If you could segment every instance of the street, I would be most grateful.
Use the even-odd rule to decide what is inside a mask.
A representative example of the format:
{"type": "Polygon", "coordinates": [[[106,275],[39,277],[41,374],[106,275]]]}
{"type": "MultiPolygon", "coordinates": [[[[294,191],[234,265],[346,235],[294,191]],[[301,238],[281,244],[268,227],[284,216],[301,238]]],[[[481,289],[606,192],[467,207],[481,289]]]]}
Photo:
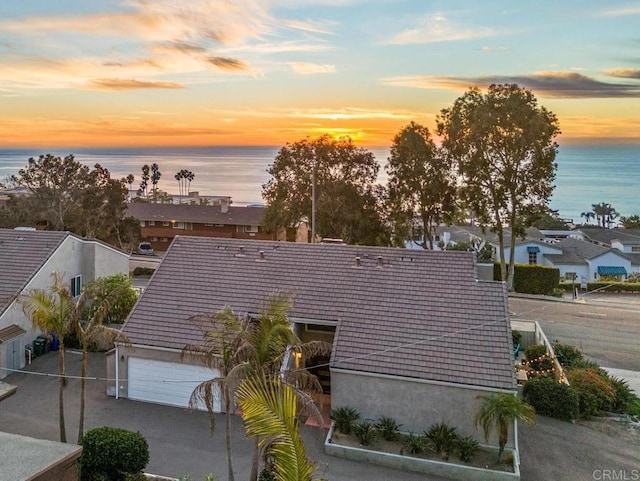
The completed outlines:
{"type": "Polygon", "coordinates": [[[576,346],[586,355],[602,366],[635,371],[640,371],[640,297],[625,295],[602,295],[591,297],[587,296],[577,302],[559,302],[509,297],[509,308],[513,320],[534,320],[538,321],[550,342],[558,341],[576,346]]]}

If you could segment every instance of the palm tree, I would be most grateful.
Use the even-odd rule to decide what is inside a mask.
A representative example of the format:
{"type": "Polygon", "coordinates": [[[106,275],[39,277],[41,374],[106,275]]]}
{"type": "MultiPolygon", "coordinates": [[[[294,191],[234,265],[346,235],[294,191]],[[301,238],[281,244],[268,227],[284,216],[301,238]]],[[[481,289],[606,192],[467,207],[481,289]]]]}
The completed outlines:
{"type": "Polygon", "coordinates": [[[306,456],[305,448],[299,433],[298,405],[299,399],[297,392],[291,385],[284,383],[278,378],[259,376],[251,376],[243,381],[237,391],[237,401],[241,409],[246,431],[248,436],[257,438],[260,449],[267,453],[270,460],[270,467],[277,480],[310,481],[315,468],[306,456]]]}
{"type": "Polygon", "coordinates": [[[213,315],[201,315],[190,317],[189,322],[197,326],[203,332],[204,345],[186,345],[182,352],[182,356],[197,357],[205,366],[220,370],[220,376],[206,381],[198,385],[192,393],[189,403],[190,408],[195,408],[200,405],[204,404],[209,414],[211,432],[215,431],[214,400],[214,392],[220,392],[225,409],[225,427],[226,449],[228,468],[228,481],[234,481],[231,448],[231,423],[232,407],[231,403],[235,384],[242,376],[242,370],[247,366],[239,359],[239,349],[243,342],[243,335],[247,324],[237,317],[228,306],[213,315]]]}
{"type": "Polygon", "coordinates": [[[191,171],[186,171],[185,177],[187,181],[186,192],[187,197],[189,195],[190,187],[191,182],[194,180],[195,176],[195,174],[191,171]]]}
{"type": "Polygon", "coordinates": [[[588,211],[580,213],[582,214],[579,215],[584,218],[586,224],[589,224],[590,219],[593,219],[595,216],[594,212],[588,211]]]}
{"type": "Polygon", "coordinates": [[[85,307],[92,298],[93,294],[93,284],[89,284],[82,292],[77,301],[73,306],[69,322],[68,334],[76,334],[82,349],[79,427],[77,444],[81,445],[84,432],[85,402],[88,353],[89,348],[92,344],[113,346],[116,341],[129,345],[129,338],[118,329],[114,329],[103,325],[105,319],[113,302],[115,302],[124,289],[120,288],[114,289],[105,297],[97,308],[93,310],[93,314],[88,321],[83,322],[82,317],[85,312],[85,307]]]}
{"type": "Polygon", "coordinates": [[[485,439],[487,442],[491,431],[494,426],[499,442],[498,463],[500,462],[503,451],[508,439],[508,429],[510,424],[517,420],[523,421],[525,424],[530,425],[534,424],[535,414],[534,409],[515,395],[504,393],[495,393],[485,396],[476,396],[482,403],[475,417],[476,428],[479,424],[484,432],[485,439]]]}
{"type": "Polygon", "coordinates": [[[146,196],[147,198],[147,193],[148,183],[150,179],[150,170],[149,166],[146,164],[142,166],[142,173],[141,178],[140,189],[145,198],[146,196]]]}
{"type": "Polygon", "coordinates": [[[161,177],[161,172],[159,171],[159,167],[157,163],[153,163],[151,166],[151,174],[150,179],[153,186],[153,190],[152,195],[154,203],[155,202],[157,202],[157,186],[159,181],[161,177]]]}
{"type": "Polygon", "coordinates": [[[65,367],[65,353],[64,338],[69,329],[69,320],[74,308],[73,298],[59,271],[52,274],[54,280],[53,285],[47,289],[34,289],[20,297],[19,301],[26,316],[31,319],[32,323],[45,334],[54,333],[59,340],[58,363],[59,387],[59,410],[60,442],[66,442],[66,431],[64,411],[64,390],[66,386],[65,367]]]}
{"type": "Polygon", "coordinates": [[[133,196],[133,191],[132,186],[134,182],[135,178],[133,174],[129,174],[126,178],[126,181],[129,185],[129,200],[130,202],[133,196]]]}

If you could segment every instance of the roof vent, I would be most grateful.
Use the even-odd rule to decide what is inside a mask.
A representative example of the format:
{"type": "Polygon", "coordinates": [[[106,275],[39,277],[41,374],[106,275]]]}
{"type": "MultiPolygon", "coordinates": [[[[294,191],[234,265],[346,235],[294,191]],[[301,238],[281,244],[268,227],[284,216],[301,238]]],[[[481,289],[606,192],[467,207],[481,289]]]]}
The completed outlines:
{"type": "Polygon", "coordinates": [[[240,246],[239,248],[239,252],[234,256],[238,257],[244,257],[245,255],[244,246],[240,246]]]}
{"type": "Polygon", "coordinates": [[[376,266],[378,267],[382,267],[383,265],[383,260],[382,256],[377,256],[377,262],[376,266]]]}
{"type": "Polygon", "coordinates": [[[355,259],[355,267],[360,268],[361,266],[361,258],[358,256],[356,256],[355,259]]]}
{"type": "Polygon", "coordinates": [[[257,261],[261,261],[264,262],[265,260],[265,255],[264,250],[260,250],[258,251],[259,257],[257,260],[257,261]]]}

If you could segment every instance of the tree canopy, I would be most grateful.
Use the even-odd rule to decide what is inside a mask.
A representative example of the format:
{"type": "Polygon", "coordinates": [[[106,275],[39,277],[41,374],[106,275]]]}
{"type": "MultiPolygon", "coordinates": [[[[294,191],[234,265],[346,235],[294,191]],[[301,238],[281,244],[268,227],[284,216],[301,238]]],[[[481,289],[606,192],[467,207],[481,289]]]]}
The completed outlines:
{"type": "Polygon", "coordinates": [[[469,89],[466,93],[455,101],[452,107],[442,110],[437,120],[439,134],[443,140],[442,146],[448,158],[455,162],[462,182],[461,193],[467,205],[474,210],[481,223],[489,225],[498,236],[500,260],[502,265],[502,279],[513,289],[514,246],[518,235],[523,233],[526,216],[531,211],[546,208],[554,187],[553,182],[555,178],[557,145],[554,139],[560,132],[556,116],[545,108],[540,106],[532,92],[515,84],[493,84],[485,94],[476,88],[469,89]],[[510,236],[510,257],[508,265],[505,261],[504,228],[509,226],[514,234],[510,236]]]}
{"type": "Polygon", "coordinates": [[[11,196],[4,209],[0,209],[0,226],[11,228],[19,226],[42,226],[50,230],[68,230],[84,237],[97,238],[117,246],[123,247],[134,244],[139,236],[139,223],[134,219],[125,217],[128,191],[126,179],[113,179],[107,169],[97,164],[91,169],[75,159],[72,154],[63,158],[49,154],[34,158],[30,158],[27,165],[11,178],[12,182],[28,189],[29,195],[11,196]]]}
{"type": "Polygon", "coordinates": [[[267,231],[271,232],[295,227],[302,221],[312,221],[312,185],[315,169],[316,191],[316,232],[318,237],[340,238],[349,243],[358,244],[385,245],[389,243],[388,231],[382,219],[382,187],[376,185],[379,166],[371,152],[355,146],[350,138],[346,137],[335,140],[327,134],[316,139],[306,139],[284,146],[278,153],[268,172],[272,177],[263,187],[262,195],[267,204],[264,224],[267,231]]]}
{"type": "Polygon", "coordinates": [[[620,218],[620,222],[625,229],[640,229],[640,216],[636,214],[629,216],[623,216],[620,218]]]}
{"type": "Polygon", "coordinates": [[[386,167],[389,178],[386,205],[389,217],[393,222],[395,243],[401,245],[404,240],[408,238],[418,216],[424,234],[421,244],[423,248],[434,249],[433,234],[439,224],[450,219],[454,213],[456,201],[456,190],[455,181],[448,163],[439,154],[428,128],[412,122],[394,137],[386,167]]]}

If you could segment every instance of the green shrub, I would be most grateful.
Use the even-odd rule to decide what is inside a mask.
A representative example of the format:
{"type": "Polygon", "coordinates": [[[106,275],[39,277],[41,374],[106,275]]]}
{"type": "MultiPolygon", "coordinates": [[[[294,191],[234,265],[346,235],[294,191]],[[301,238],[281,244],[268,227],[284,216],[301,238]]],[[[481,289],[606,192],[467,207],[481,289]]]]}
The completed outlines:
{"type": "Polygon", "coordinates": [[[522,338],[522,333],[517,330],[512,330],[512,341],[514,346],[518,344],[521,344],[522,338]]]}
{"type": "Polygon", "coordinates": [[[624,282],[618,282],[599,281],[595,282],[589,282],[587,286],[588,291],[599,290],[599,292],[640,292],[640,283],[624,282]]]}
{"type": "Polygon", "coordinates": [[[578,368],[565,371],[571,385],[577,392],[579,397],[580,415],[585,418],[597,415],[601,411],[606,410],[610,410],[615,401],[616,389],[611,383],[606,374],[602,370],[590,368],[578,368]]]}
{"type": "Polygon", "coordinates": [[[141,473],[126,473],[124,476],[124,481],[147,481],[147,477],[144,473],[140,472],[141,473]]]}
{"type": "Polygon", "coordinates": [[[366,446],[371,444],[377,439],[378,433],[377,429],[375,424],[369,421],[364,421],[359,423],[355,423],[352,427],[353,433],[358,439],[362,445],[366,446]]]}
{"type": "Polygon", "coordinates": [[[92,317],[98,309],[102,308],[102,304],[106,299],[108,303],[108,308],[103,320],[105,324],[114,323],[123,323],[131,311],[138,298],[136,292],[133,288],[131,280],[127,274],[121,273],[115,275],[97,278],[86,286],[90,296],[91,303],[86,310],[86,318],[92,317]]]}
{"type": "Polygon", "coordinates": [[[415,455],[420,454],[426,452],[427,448],[427,441],[424,436],[420,435],[414,435],[413,433],[409,433],[409,435],[405,437],[405,441],[404,445],[407,450],[410,454],[415,455]]]}
{"type": "Polygon", "coordinates": [[[450,453],[455,449],[458,438],[455,427],[450,426],[445,423],[438,423],[431,426],[423,435],[433,444],[434,449],[444,461],[448,460],[450,453]]]}
{"type": "Polygon", "coordinates": [[[155,268],[143,267],[139,266],[133,269],[133,276],[150,276],[155,272],[155,268]]]}
{"type": "Polygon", "coordinates": [[[523,399],[534,408],[537,414],[548,416],[563,420],[570,421],[579,418],[579,398],[578,393],[574,388],[563,383],[559,383],[554,379],[550,377],[535,377],[528,380],[523,387],[523,399]]]}
{"type": "Polygon", "coordinates": [[[83,451],[79,460],[79,464],[83,481],[95,481],[95,473],[104,473],[112,481],[120,481],[125,479],[125,475],[139,473],[145,468],[149,461],[148,445],[145,439],[140,433],[118,428],[106,427],[101,427],[89,431],[85,434],[82,441],[83,451]]]}
{"type": "Polygon", "coordinates": [[[400,426],[393,418],[385,416],[381,416],[378,420],[376,427],[382,438],[388,441],[394,441],[397,437],[400,426]]]}
{"type": "MultiPolygon", "coordinates": [[[[514,291],[520,293],[524,293],[544,295],[552,295],[555,288],[559,288],[559,269],[537,265],[521,264],[516,264],[514,270],[514,291]]],[[[494,263],[494,280],[501,280],[501,263],[494,263]]]]}
{"type": "Polygon", "coordinates": [[[612,385],[615,390],[614,400],[611,406],[611,410],[620,413],[626,413],[634,415],[640,401],[640,397],[639,399],[630,388],[627,381],[613,376],[608,376],[609,383],[612,385]]]}
{"type": "Polygon", "coordinates": [[[574,346],[566,344],[556,343],[553,345],[553,349],[558,360],[563,367],[569,369],[577,366],[580,361],[583,361],[583,356],[580,350],[574,346]]]}
{"type": "Polygon", "coordinates": [[[531,369],[529,373],[531,377],[552,375],[548,371],[552,370],[555,366],[553,360],[548,357],[545,345],[538,344],[528,347],[525,351],[525,355],[528,365],[531,369]]]}
{"type": "Polygon", "coordinates": [[[471,436],[464,437],[458,437],[456,444],[458,451],[460,459],[464,462],[468,463],[472,461],[475,454],[479,448],[479,442],[471,436]]]}
{"type": "Polygon", "coordinates": [[[335,429],[344,434],[351,434],[353,425],[360,417],[360,415],[355,409],[348,407],[339,407],[331,410],[330,417],[335,423],[335,429]]]}

